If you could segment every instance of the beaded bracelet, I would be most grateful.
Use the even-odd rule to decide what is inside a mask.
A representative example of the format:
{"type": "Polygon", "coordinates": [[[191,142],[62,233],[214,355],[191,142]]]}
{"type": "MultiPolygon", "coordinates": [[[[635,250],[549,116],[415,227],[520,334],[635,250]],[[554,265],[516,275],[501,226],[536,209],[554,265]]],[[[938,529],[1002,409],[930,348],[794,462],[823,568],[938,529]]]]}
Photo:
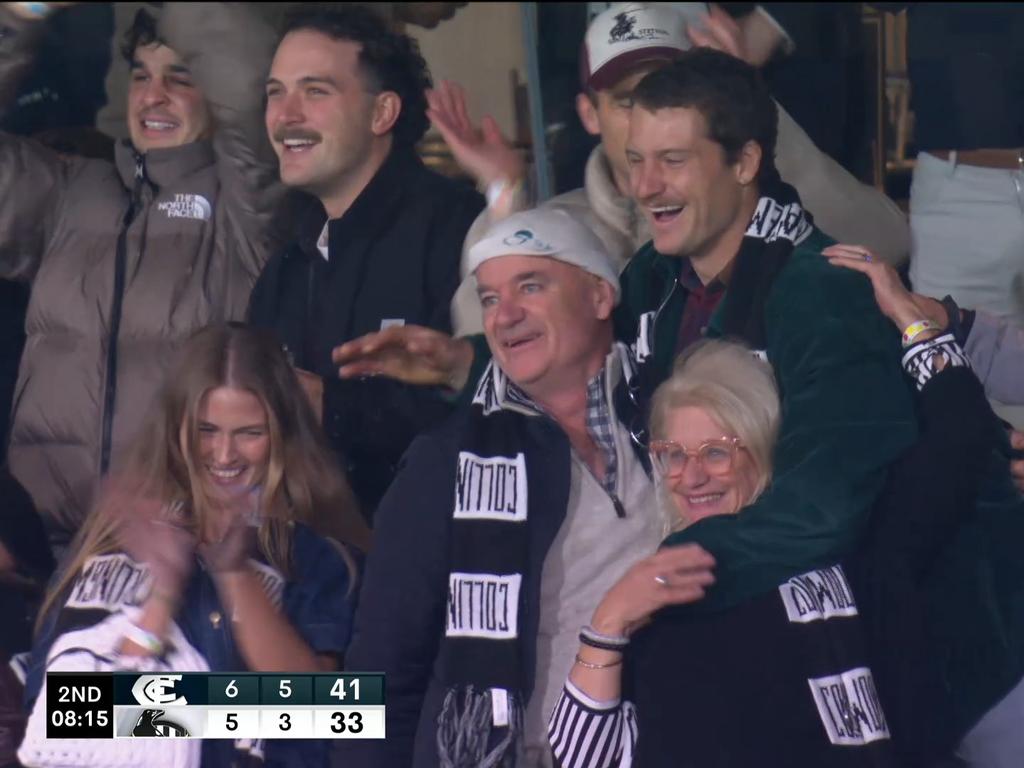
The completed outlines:
{"type": "Polygon", "coordinates": [[[577,654],[575,657],[575,663],[587,669],[596,670],[604,669],[614,667],[622,664],[622,658],[606,664],[595,664],[584,660],[577,654]]]}
{"type": "Polygon", "coordinates": [[[625,636],[609,636],[598,632],[588,625],[582,627],[579,634],[579,640],[582,644],[602,650],[615,651],[622,651],[629,643],[629,638],[625,636]]]}
{"type": "Polygon", "coordinates": [[[910,324],[903,332],[902,337],[902,344],[904,348],[910,347],[914,342],[916,338],[926,331],[938,329],[938,326],[930,321],[923,319],[910,324]]]}

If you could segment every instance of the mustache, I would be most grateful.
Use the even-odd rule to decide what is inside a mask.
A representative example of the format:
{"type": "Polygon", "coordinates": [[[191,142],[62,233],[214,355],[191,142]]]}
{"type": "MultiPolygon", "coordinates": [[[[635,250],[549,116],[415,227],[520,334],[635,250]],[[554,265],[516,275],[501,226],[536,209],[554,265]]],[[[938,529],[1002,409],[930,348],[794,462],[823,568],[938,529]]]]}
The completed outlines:
{"type": "Polygon", "coordinates": [[[315,141],[320,141],[322,138],[320,134],[311,130],[299,128],[279,128],[274,133],[272,137],[274,141],[280,143],[288,139],[303,139],[315,141]]]}

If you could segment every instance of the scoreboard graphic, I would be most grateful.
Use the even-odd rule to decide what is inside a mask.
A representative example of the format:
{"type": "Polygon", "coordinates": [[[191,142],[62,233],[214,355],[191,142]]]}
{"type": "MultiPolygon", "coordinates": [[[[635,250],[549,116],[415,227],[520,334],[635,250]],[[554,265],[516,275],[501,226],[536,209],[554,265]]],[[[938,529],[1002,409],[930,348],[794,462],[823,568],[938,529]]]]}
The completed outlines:
{"type": "Polygon", "coordinates": [[[380,674],[252,673],[53,673],[46,674],[47,738],[337,739],[342,738],[381,739],[385,736],[384,676],[380,674]]]}

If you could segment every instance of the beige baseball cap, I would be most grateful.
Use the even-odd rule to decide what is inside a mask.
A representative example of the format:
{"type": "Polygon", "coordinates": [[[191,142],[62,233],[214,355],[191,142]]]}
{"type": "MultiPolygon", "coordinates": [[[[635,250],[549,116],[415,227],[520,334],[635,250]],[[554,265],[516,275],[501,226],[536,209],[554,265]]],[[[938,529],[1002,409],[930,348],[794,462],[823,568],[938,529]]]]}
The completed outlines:
{"type": "Polygon", "coordinates": [[[613,6],[594,18],[587,30],[581,55],[581,82],[584,88],[603,90],[613,85],[640,64],[651,61],[664,61],[673,59],[692,46],[686,35],[686,16],[667,5],[649,5],[642,3],[627,3],[613,6]]]}

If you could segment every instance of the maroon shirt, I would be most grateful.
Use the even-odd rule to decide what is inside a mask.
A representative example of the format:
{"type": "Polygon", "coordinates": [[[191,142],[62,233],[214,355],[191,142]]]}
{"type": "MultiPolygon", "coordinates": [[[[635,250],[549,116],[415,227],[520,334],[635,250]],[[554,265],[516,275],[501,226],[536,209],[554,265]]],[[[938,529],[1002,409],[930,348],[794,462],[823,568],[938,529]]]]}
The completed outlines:
{"type": "Polygon", "coordinates": [[[708,284],[704,286],[688,259],[682,267],[678,281],[688,293],[682,315],[677,339],[676,350],[677,355],[693,343],[704,337],[713,314],[726,291],[726,279],[732,263],[717,277],[708,284]]]}

